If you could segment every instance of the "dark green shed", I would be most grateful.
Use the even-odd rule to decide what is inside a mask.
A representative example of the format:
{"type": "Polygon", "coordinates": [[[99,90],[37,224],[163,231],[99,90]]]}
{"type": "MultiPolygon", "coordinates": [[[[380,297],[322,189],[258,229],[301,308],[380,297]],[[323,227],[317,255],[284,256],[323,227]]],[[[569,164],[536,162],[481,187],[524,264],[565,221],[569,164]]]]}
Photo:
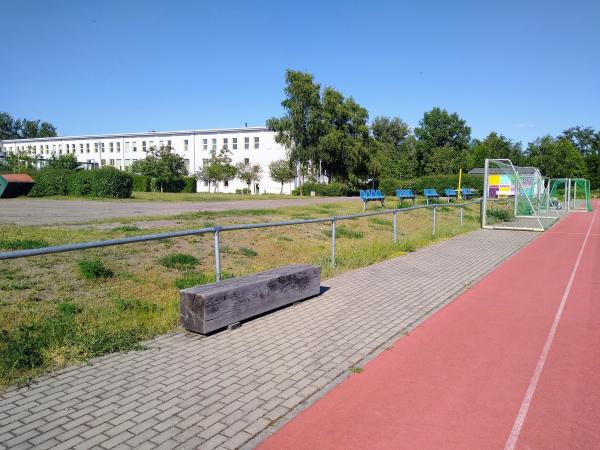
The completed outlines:
{"type": "Polygon", "coordinates": [[[27,195],[31,190],[35,182],[28,174],[0,174],[0,198],[13,198],[22,195],[27,195]]]}

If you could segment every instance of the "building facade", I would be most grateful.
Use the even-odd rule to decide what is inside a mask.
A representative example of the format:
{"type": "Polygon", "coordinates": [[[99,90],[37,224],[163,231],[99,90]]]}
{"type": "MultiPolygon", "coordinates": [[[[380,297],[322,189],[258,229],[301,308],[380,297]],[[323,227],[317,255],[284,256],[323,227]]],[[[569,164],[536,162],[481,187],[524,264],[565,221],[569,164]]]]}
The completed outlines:
{"type": "MultiPolygon", "coordinates": [[[[263,127],[245,127],[243,128],[195,130],[164,132],[154,132],[60,137],[12,140],[0,140],[0,151],[9,154],[24,151],[41,159],[49,159],[53,156],[72,154],[76,156],[79,162],[92,167],[112,166],[122,170],[128,170],[133,161],[145,158],[149,149],[153,147],[171,146],[174,152],[183,157],[189,174],[194,174],[210,160],[211,150],[219,151],[223,148],[230,150],[233,164],[241,163],[258,164],[262,170],[260,181],[251,187],[252,193],[279,193],[282,185],[269,178],[269,163],[287,157],[284,147],[275,142],[275,133],[263,127]]],[[[219,191],[232,193],[248,187],[243,181],[236,179],[219,186],[219,191]]],[[[198,180],[198,192],[209,192],[209,184],[198,180]]],[[[283,192],[289,194],[296,184],[289,183],[284,186],[283,192]]]]}

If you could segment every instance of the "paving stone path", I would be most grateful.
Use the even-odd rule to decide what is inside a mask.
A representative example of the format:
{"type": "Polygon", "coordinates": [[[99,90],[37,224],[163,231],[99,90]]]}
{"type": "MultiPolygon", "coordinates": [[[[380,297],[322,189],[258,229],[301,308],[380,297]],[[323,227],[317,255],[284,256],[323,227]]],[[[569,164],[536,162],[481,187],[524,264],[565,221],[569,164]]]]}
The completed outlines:
{"type": "Polygon", "coordinates": [[[42,377],[32,387],[9,390],[0,396],[0,448],[106,448],[143,448],[224,449],[251,448],[269,433],[350,373],[349,369],[380,353],[392,342],[445,304],[535,237],[535,233],[492,230],[478,230],[406,255],[365,268],[345,273],[322,284],[329,290],[318,297],[247,322],[240,328],[204,337],[181,331],[151,340],[150,350],[111,355],[93,360],[91,364],[67,369],[52,376],[42,377]]]}

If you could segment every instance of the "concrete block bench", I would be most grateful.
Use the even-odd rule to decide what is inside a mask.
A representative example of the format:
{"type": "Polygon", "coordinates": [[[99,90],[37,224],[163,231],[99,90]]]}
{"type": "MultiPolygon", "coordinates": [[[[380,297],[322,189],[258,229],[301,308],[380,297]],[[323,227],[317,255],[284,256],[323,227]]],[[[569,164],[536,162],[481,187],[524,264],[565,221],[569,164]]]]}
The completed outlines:
{"type": "Polygon", "coordinates": [[[223,328],[240,321],[269,311],[316,295],[320,294],[320,267],[309,265],[290,265],[249,275],[185,289],[180,291],[180,310],[181,324],[185,329],[199,333],[204,334],[223,328]]]}

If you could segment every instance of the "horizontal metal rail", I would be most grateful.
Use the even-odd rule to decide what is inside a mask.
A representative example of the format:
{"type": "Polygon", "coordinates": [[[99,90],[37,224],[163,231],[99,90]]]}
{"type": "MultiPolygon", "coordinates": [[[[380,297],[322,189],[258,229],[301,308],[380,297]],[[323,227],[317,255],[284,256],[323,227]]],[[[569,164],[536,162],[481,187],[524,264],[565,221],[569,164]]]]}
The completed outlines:
{"type": "MultiPolygon", "coordinates": [[[[480,203],[480,198],[462,203],[441,203],[425,205],[417,205],[404,208],[392,209],[321,218],[303,219],[286,221],[217,226],[186,230],[151,234],[107,240],[68,244],[63,245],[21,250],[0,253],[0,260],[6,260],[66,252],[120,245],[164,239],[181,237],[211,233],[215,233],[215,248],[217,279],[220,279],[219,244],[219,234],[225,231],[301,225],[319,223],[332,223],[332,265],[335,260],[335,222],[342,220],[350,220],[364,217],[393,214],[395,219],[396,214],[419,209],[433,209],[434,213],[437,207],[448,207],[461,208],[461,226],[462,224],[462,209],[471,204],[480,203]]],[[[435,235],[435,220],[432,231],[435,235]]],[[[394,243],[396,240],[396,233],[394,233],[394,243]]],[[[394,219],[394,231],[396,230],[394,219]]]]}

